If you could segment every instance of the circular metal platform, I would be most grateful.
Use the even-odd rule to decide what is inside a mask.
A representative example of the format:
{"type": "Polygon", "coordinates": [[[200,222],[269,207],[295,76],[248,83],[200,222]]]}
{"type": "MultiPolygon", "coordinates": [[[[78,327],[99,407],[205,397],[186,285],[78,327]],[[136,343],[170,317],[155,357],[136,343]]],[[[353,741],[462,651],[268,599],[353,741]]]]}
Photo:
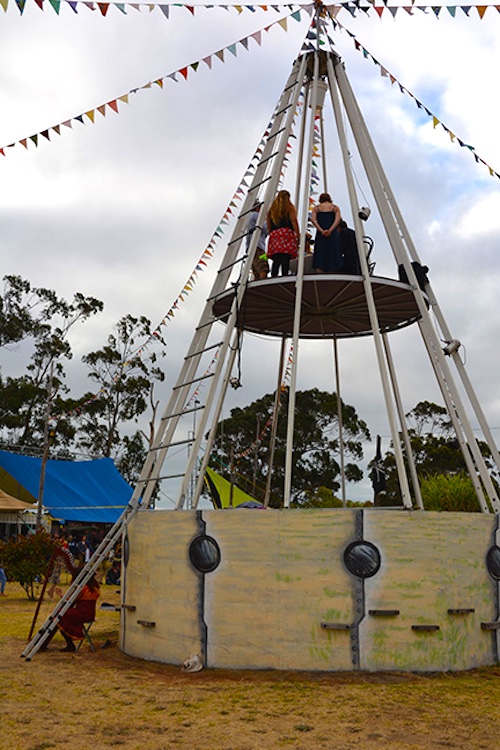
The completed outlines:
{"type": "MultiPolygon", "coordinates": [[[[345,338],[371,335],[372,331],[362,277],[337,274],[315,274],[303,276],[303,286],[300,331],[300,338],[345,338]]],[[[238,317],[238,327],[244,330],[272,336],[292,336],[293,330],[296,276],[288,276],[248,282],[238,317]]],[[[382,277],[371,277],[373,294],[381,331],[388,332],[410,325],[421,317],[411,286],[399,281],[382,277]]],[[[235,293],[234,289],[229,289],[217,298],[213,305],[214,316],[223,322],[227,322],[235,293]]]]}

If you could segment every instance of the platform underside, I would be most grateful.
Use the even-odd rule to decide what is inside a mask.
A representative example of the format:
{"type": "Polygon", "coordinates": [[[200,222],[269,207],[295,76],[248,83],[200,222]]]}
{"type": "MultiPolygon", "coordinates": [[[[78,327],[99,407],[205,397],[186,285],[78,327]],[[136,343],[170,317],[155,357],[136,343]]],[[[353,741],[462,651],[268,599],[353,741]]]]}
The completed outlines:
{"type": "MultiPolygon", "coordinates": [[[[300,338],[345,338],[372,335],[372,329],[362,277],[336,274],[315,274],[303,276],[303,285],[300,330],[300,338]]],[[[238,319],[238,327],[251,332],[275,336],[292,336],[295,305],[296,276],[288,276],[249,282],[245,292],[238,319]]],[[[412,324],[421,317],[411,286],[395,280],[381,277],[370,277],[380,329],[385,332],[396,330],[412,324]]],[[[231,288],[218,298],[213,305],[214,315],[223,322],[227,322],[235,292],[231,288]]]]}

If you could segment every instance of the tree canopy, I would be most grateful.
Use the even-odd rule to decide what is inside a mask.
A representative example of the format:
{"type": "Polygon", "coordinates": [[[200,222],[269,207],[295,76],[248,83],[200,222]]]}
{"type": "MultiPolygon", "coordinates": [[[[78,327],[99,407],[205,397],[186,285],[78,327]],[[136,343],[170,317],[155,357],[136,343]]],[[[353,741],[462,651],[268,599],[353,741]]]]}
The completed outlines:
{"type": "MultiPolygon", "coordinates": [[[[314,389],[296,392],[292,488],[292,501],[299,506],[316,494],[320,487],[327,487],[336,492],[340,486],[339,444],[336,394],[314,389]]],[[[269,467],[269,442],[275,394],[267,394],[246,407],[232,409],[230,417],[219,423],[210,463],[215,470],[224,472],[230,479],[232,464],[236,472],[236,484],[258,500],[263,500],[269,467]]],[[[362,442],[371,438],[366,424],[357,414],[354,407],[342,402],[343,437],[346,460],[345,467],[346,479],[358,483],[364,475],[358,464],[363,455],[362,442]]],[[[271,477],[271,506],[281,507],[284,479],[287,423],[288,389],[282,393],[278,421],[275,454],[271,477]]]]}
{"type": "MultiPolygon", "coordinates": [[[[422,495],[425,508],[431,510],[481,510],[471,481],[467,474],[467,467],[447,411],[443,406],[427,401],[421,401],[406,416],[410,426],[408,430],[416,469],[420,482],[422,495]],[[440,492],[443,499],[440,503],[440,492]],[[456,503],[452,502],[455,495],[456,503]]],[[[382,465],[386,475],[386,492],[377,497],[376,503],[380,505],[401,505],[402,501],[394,453],[390,448],[384,457],[382,465]]],[[[494,468],[489,448],[484,441],[477,441],[486,463],[494,479],[494,468]]],[[[408,471],[407,461],[405,457],[405,464],[408,471]]]]}
{"type": "Polygon", "coordinates": [[[164,380],[164,373],[158,365],[156,350],[165,343],[156,335],[154,344],[141,350],[141,344],[151,336],[151,323],[146,317],[127,315],[120,319],[102,347],[85,354],[82,359],[96,390],[73,394],[67,384],[65,366],[72,357],[71,334],[76,325],[103,311],[103,302],[76,292],[71,301],[65,300],[52,290],[31,287],[31,283],[18,276],[6,276],[0,302],[0,343],[6,355],[22,343],[27,357],[24,371],[19,374],[0,375],[0,417],[1,443],[4,448],[41,455],[49,436],[51,457],[72,458],[75,454],[96,457],[112,457],[121,463],[128,481],[134,481],[145,454],[145,444],[151,443],[158,402],[154,394],[154,384],[164,380]],[[137,429],[137,422],[142,415],[149,416],[149,425],[145,431],[137,429]]]}

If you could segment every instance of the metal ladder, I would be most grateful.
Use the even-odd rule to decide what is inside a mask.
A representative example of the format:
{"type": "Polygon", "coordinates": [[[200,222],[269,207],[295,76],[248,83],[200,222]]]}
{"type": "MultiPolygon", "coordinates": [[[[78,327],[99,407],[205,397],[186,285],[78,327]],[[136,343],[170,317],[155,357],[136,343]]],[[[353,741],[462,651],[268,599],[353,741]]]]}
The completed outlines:
{"type": "MultiPolygon", "coordinates": [[[[265,216],[278,188],[307,64],[307,55],[302,55],[296,59],[267,129],[265,143],[229,242],[190,345],[179,375],[163,414],[153,443],[149,450],[137,484],[127,507],[22,653],[23,657],[29,662],[56,629],[62,617],[75,601],[83,588],[109,554],[124,532],[128,524],[141,508],[150,508],[157,483],[164,479],[182,478],[177,508],[184,507],[187,489],[208,421],[208,416],[212,417],[212,435],[216,426],[234,360],[237,335],[237,318],[265,216]],[[221,340],[215,343],[209,342],[209,337],[216,320],[211,309],[217,297],[227,291],[231,276],[236,270],[237,276],[234,286],[235,292],[230,314],[221,340]],[[187,466],[181,474],[162,473],[170,448],[192,444],[187,466]],[[181,417],[194,412],[201,412],[198,434],[194,440],[177,435],[181,417]],[[260,191],[264,193],[258,221],[247,250],[241,252],[242,243],[246,244],[248,217],[260,191]],[[195,384],[211,380],[211,386],[204,404],[187,405],[190,388],[195,384]],[[203,354],[218,349],[217,363],[214,373],[199,374],[203,354]],[[215,402],[215,413],[211,415],[211,408],[215,402]],[[224,363],[227,370],[223,376],[224,363]]],[[[193,506],[196,505],[203,486],[203,472],[199,474],[193,506]]]]}

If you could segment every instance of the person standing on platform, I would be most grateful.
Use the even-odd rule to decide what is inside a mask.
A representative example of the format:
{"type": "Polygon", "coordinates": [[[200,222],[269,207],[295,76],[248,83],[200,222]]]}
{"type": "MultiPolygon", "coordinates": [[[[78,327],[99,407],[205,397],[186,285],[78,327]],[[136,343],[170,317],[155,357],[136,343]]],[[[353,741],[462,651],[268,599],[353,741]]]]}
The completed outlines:
{"type": "Polygon", "coordinates": [[[340,250],[340,238],[336,228],[341,220],[340,208],[332,202],[331,196],[327,193],[322,193],[319,198],[319,204],[313,208],[311,220],[317,231],[314,244],[313,268],[319,273],[337,273],[341,271],[342,261],[340,250]]]}
{"type": "Polygon", "coordinates": [[[296,209],[290,199],[290,193],[282,189],[277,195],[270,207],[267,217],[267,224],[269,233],[267,254],[272,261],[271,276],[276,277],[281,269],[282,276],[288,276],[290,260],[297,257],[300,234],[296,209]]]}
{"type": "MultiPolygon", "coordinates": [[[[252,270],[255,281],[267,278],[269,267],[266,254],[266,248],[267,226],[265,220],[260,233],[252,265],[252,270]]],[[[260,210],[262,204],[258,201],[256,201],[250,214],[247,225],[247,233],[246,244],[248,252],[253,233],[257,225],[260,210]]]]}
{"type": "Polygon", "coordinates": [[[361,275],[361,270],[357,246],[355,231],[349,227],[345,221],[341,220],[338,226],[338,232],[340,240],[340,249],[342,261],[342,273],[353,275],[361,275]]]}

